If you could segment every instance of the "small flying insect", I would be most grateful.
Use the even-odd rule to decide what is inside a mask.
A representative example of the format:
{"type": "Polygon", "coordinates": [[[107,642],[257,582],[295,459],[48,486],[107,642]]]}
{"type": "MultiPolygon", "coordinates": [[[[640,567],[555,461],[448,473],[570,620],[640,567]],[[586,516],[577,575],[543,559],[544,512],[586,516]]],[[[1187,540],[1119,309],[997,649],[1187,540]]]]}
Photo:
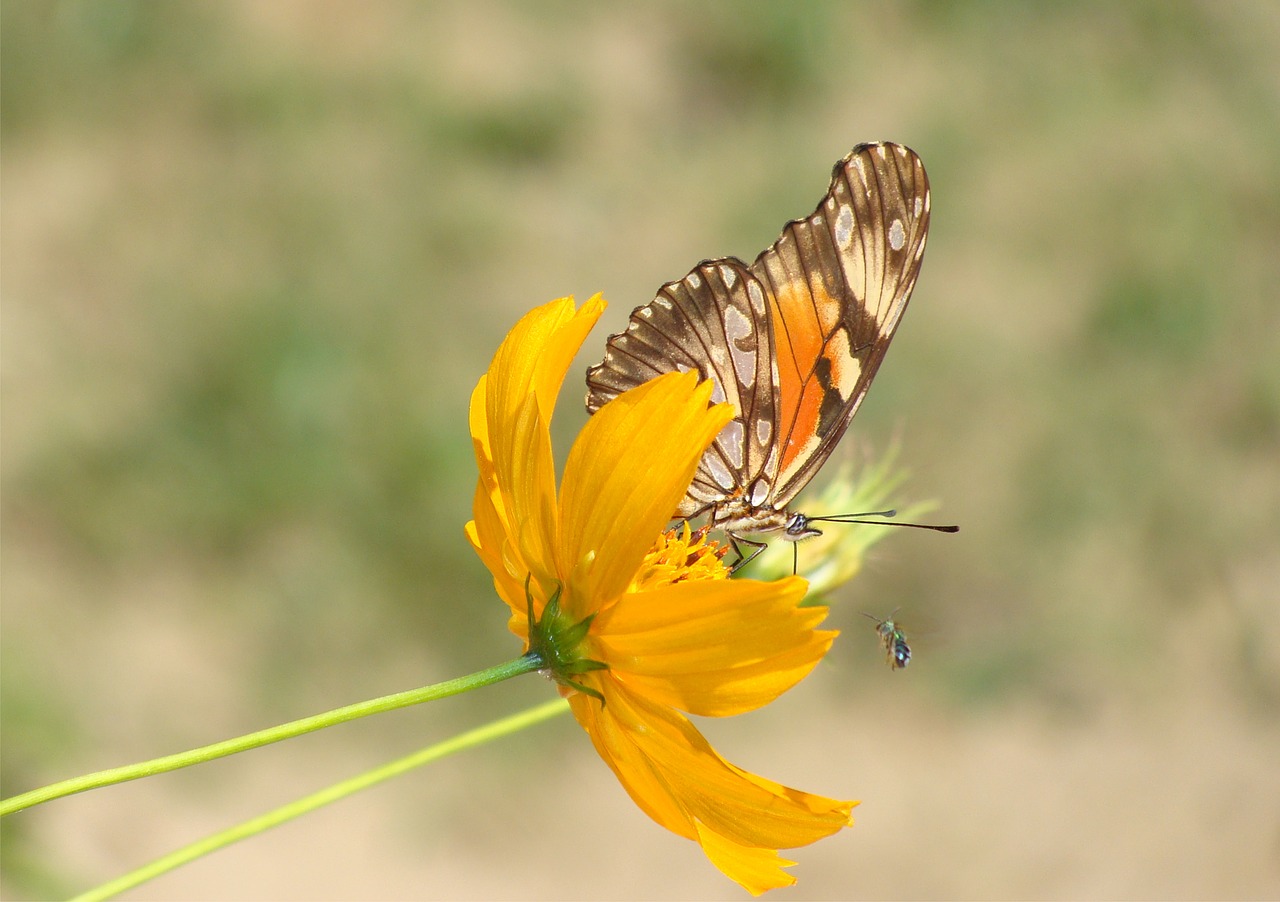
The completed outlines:
{"type": "Polygon", "coordinates": [[[888,618],[880,619],[863,611],[863,615],[876,622],[875,628],[886,654],[886,658],[890,667],[895,670],[905,668],[911,661],[911,651],[906,639],[905,633],[899,624],[892,619],[899,609],[895,609],[888,618]]]}

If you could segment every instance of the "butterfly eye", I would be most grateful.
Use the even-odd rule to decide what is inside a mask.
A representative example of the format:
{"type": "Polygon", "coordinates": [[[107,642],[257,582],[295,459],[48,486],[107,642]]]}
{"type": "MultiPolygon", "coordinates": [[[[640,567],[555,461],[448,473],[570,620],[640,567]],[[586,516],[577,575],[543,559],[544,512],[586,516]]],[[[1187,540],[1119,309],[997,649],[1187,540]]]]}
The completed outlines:
{"type": "Polygon", "coordinates": [[[786,537],[792,541],[818,536],[822,534],[820,530],[810,525],[810,520],[803,513],[794,513],[786,525],[785,529],[786,537]]]}

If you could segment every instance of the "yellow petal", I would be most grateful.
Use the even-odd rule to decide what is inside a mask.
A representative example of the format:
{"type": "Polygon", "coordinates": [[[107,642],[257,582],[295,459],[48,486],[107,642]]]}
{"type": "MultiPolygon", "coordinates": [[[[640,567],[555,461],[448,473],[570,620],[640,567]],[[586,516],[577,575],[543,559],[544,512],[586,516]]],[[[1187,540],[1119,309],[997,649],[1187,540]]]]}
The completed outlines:
{"type": "Polygon", "coordinates": [[[507,515],[498,487],[489,438],[485,398],[487,381],[486,377],[482,376],[472,393],[469,410],[469,423],[479,476],[478,488],[489,495],[491,505],[505,528],[507,521],[507,515]]]}
{"type": "Polygon", "coordinates": [[[707,407],[713,383],[698,384],[694,373],[670,373],[659,377],[610,401],[589,420],[572,448],[566,464],[561,491],[561,573],[573,574],[571,602],[584,607],[572,612],[580,618],[594,612],[625,591],[655,539],[672,517],[688,487],[704,450],[732,417],[732,406],[724,404],[707,407]],[[582,573],[583,562],[593,559],[593,564],[582,573]]]}
{"type": "Polygon", "coordinates": [[[527,313],[507,335],[472,397],[470,420],[482,484],[494,498],[492,504],[518,557],[517,565],[533,575],[548,592],[557,581],[553,554],[557,533],[554,468],[549,430],[556,395],[573,355],[605,306],[598,296],[576,312],[571,297],[552,302],[527,313]]]}
{"type": "Polygon", "coordinates": [[[823,606],[798,607],[807,586],[803,579],[794,577],[771,583],[743,580],[712,580],[678,583],[656,590],[625,595],[615,605],[600,614],[593,626],[597,657],[609,663],[613,678],[638,695],[691,713],[706,716],[726,716],[753,710],[768,703],[805,677],[829,649],[837,632],[814,630],[828,612],[823,606]]]}
{"type": "Polygon", "coordinates": [[[491,497],[479,483],[473,504],[473,519],[465,525],[465,534],[486,567],[493,576],[495,589],[500,597],[512,608],[513,613],[525,618],[527,609],[524,592],[524,577],[529,571],[519,559],[518,553],[510,543],[505,525],[494,508],[491,497]]]}
{"type": "MultiPolygon", "coordinates": [[[[599,293],[591,297],[572,317],[557,328],[539,354],[535,369],[534,390],[539,402],[541,412],[547,423],[551,422],[555,404],[566,374],[587,335],[594,327],[607,304],[599,293]]],[[[576,398],[581,404],[581,394],[576,398]]]]}
{"type": "MultiPolygon", "coordinates": [[[[504,440],[498,444],[499,462],[491,459],[484,393],[486,379],[481,380],[472,396],[472,429],[479,475],[473,506],[473,525],[466,532],[498,584],[505,579],[515,579],[522,587],[525,575],[532,573],[544,585],[554,582],[551,550],[556,532],[554,471],[549,433],[540,418],[535,398],[530,393],[504,429],[504,440]]],[[[511,594],[498,585],[499,594],[511,604],[511,594]]],[[[522,589],[519,604],[524,609],[522,589]]]]}
{"type": "Polygon", "coordinates": [[[489,439],[486,399],[488,378],[486,374],[481,376],[472,392],[469,407],[469,427],[478,461],[481,465],[481,473],[483,479],[486,466],[492,472],[492,451],[489,439]]]}
{"type": "Polygon", "coordinates": [[[782,869],[797,863],[780,856],[776,850],[745,846],[729,841],[700,822],[696,822],[698,832],[697,838],[709,860],[728,876],[754,895],[758,896],[769,890],[794,885],[797,879],[782,869]]]}
{"type": "Polygon", "coordinates": [[[491,431],[494,424],[492,417],[497,416],[501,422],[509,421],[518,407],[531,392],[537,397],[544,421],[550,424],[557,394],[573,357],[607,305],[597,294],[579,309],[575,311],[572,297],[562,298],[535,308],[517,322],[498,349],[488,370],[489,385],[488,402],[491,431]]]}
{"type": "Polygon", "coordinates": [[[518,408],[512,421],[504,427],[510,442],[504,453],[511,455],[509,459],[498,461],[499,486],[509,514],[509,538],[518,555],[517,566],[532,574],[547,591],[538,597],[547,598],[558,581],[553,553],[559,528],[557,520],[554,461],[548,424],[543,420],[535,395],[530,394],[518,408]]]}
{"type": "Polygon", "coordinates": [[[664,782],[688,818],[699,818],[711,829],[733,841],[748,846],[776,849],[803,846],[847,826],[853,802],[843,802],[787,788],[737,768],[720,757],[688,720],[676,712],[606,684],[602,719],[616,723],[615,733],[632,744],[664,782]]]}
{"type": "MultiPolygon", "coordinates": [[[[599,701],[584,694],[576,694],[569,697],[572,713],[589,736],[599,755],[613,771],[632,800],[654,821],[672,832],[690,839],[696,839],[696,830],[691,819],[674,796],[667,782],[630,735],[634,727],[625,726],[607,710],[614,706],[608,700],[603,707],[599,701]]],[[[617,691],[592,673],[582,678],[611,698],[617,691]]]]}
{"type": "Polygon", "coordinates": [[[606,703],[581,695],[570,698],[573,712],[633,800],[655,820],[677,834],[696,839],[706,831],[714,833],[715,863],[730,877],[756,893],[777,885],[760,876],[767,852],[806,845],[848,826],[853,802],[831,799],[791,789],[748,773],[722,760],[684,716],[617,687],[606,674],[597,681],[606,703]]]}
{"type": "Polygon", "coordinates": [[[465,534],[494,579],[495,590],[511,609],[513,632],[527,638],[527,606],[524,591],[524,579],[531,571],[519,549],[512,541],[513,526],[507,513],[507,505],[499,488],[489,444],[485,397],[486,377],[482,376],[472,394],[470,410],[471,431],[476,454],[479,477],[473,503],[473,519],[465,525],[465,534]]]}

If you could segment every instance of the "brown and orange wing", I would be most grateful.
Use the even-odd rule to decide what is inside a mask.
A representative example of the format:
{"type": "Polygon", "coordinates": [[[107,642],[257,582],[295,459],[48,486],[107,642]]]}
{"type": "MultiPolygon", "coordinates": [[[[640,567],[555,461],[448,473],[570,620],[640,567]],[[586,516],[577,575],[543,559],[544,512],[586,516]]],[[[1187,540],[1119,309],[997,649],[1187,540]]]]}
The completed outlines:
{"type": "Polygon", "coordinates": [[[604,361],[588,370],[586,406],[591,414],[617,395],[665,372],[697,371],[702,379],[715,379],[712,401],[733,403],[736,415],[705,452],[691,485],[675,516],[687,518],[704,512],[716,504],[739,495],[761,475],[772,485],[774,472],[765,473],[766,467],[778,465],[775,448],[774,352],[769,330],[767,301],[761,287],[741,260],[729,258],[704,261],[682,279],[664,285],[651,303],[634,309],[626,330],[607,339],[604,361]]]}
{"type": "Polygon", "coordinates": [[[781,455],[769,503],[781,509],[806,485],[837,444],[866,393],[903,314],[919,272],[929,223],[930,202],[927,176],[918,155],[903,145],[879,143],[860,145],[835,166],[828,192],[812,215],[789,223],[773,246],[762,253],[750,268],[769,297],[777,366],[777,434],[781,455]]]}

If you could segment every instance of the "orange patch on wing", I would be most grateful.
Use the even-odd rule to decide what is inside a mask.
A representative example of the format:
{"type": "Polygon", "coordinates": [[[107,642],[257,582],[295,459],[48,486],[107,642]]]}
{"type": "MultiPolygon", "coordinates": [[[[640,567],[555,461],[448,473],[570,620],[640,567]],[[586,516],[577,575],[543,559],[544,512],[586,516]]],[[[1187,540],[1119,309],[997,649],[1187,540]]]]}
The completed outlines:
{"type": "Polygon", "coordinates": [[[785,474],[812,448],[818,429],[820,413],[825,391],[813,375],[818,359],[824,352],[824,337],[831,329],[823,327],[826,322],[839,323],[839,302],[830,296],[822,285],[806,285],[797,279],[778,287],[772,310],[774,320],[780,406],[779,438],[786,438],[781,451],[779,474],[785,474]]]}

